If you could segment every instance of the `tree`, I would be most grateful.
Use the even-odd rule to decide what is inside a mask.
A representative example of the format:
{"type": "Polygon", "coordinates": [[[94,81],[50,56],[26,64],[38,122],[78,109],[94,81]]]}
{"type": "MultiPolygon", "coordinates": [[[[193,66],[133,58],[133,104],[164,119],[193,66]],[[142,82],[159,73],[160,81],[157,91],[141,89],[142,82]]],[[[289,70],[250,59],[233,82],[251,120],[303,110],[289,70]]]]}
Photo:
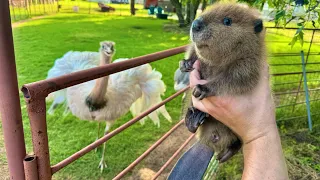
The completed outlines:
{"type": "Polygon", "coordinates": [[[135,0],[130,0],[130,7],[131,15],[135,15],[135,0]]]}
{"type": "Polygon", "coordinates": [[[200,0],[187,0],[186,9],[186,24],[190,24],[195,18],[197,13],[197,9],[199,8],[200,0]]]}
{"type": "Polygon", "coordinates": [[[183,17],[182,8],[182,3],[178,1],[180,0],[170,0],[171,4],[175,7],[177,16],[178,16],[179,26],[180,27],[181,27],[185,26],[184,15],[183,17]]]}
{"type": "Polygon", "coordinates": [[[207,6],[208,0],[203,0],[202,3],[202,5],[201,10],[204,11],[205,10],[207,6]]]}
{"type": "MultiPolygon", "coordinates": [[[[180,0],[182,1],[176,0],[170,0],[171,4],[175,7],[179,22],[179,26],[181,27],[185,26],[189,24],[195,19],[197,11],[198,8],[201,0],[180,0]],[[182,8],[183,4],[186,8],[186,17],[184,20],[184,16],[182,12],[182,8]]],[[[202,0],[205,1],[207,0],[202,0]]]]}
{"type": "MultiPolygon", "coordinates": [[[[202,1],[202,6],[201,10],[203,11],[207,7],[208,1],[208,0],[170,0],[171,4],[175,7],[179,22],[179,26],[182,27],[190,24],[195,18],[197,14],[197,11],[199,7],[201,1],[202,1]],[[186,7],[185,15],[185,19],[182,10],[183,5],[184,6],[186,7]]],[[[211,4],[217,1],[218,0],[209,0],[210,3],[211,4]]]]}

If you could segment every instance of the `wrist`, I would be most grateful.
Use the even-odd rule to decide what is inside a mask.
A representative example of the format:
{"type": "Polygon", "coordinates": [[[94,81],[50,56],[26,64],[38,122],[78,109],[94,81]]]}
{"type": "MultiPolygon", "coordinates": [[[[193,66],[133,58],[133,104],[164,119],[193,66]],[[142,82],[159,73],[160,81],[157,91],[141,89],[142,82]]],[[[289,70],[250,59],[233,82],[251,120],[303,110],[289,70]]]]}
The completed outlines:
{"type": "Polygon", "coordinates": [[[268,132],[257,138],[249,142],[244,143],[243,147],[244,163],[244,168],[243,179],[267,179],[284,180],[288,179],[287,169],[286,166],[285,161],[282,150],[280,138],[277,127],[268,128],[268,132]]]}
{"type": "Polygon", "coordinates": [[[254,110],[255,112],[252,116],[248,118],[250,123],[247,124],[245,130],[244,129],[242,139],[244,144],[248,144],[253,141],[257,140],[261,140],[265,138],[271,138],[272,135],[278,135],[278,131],[276,123],[275,114],[274,108],[271,107],[269,111],[261,110],[254,110]]]}

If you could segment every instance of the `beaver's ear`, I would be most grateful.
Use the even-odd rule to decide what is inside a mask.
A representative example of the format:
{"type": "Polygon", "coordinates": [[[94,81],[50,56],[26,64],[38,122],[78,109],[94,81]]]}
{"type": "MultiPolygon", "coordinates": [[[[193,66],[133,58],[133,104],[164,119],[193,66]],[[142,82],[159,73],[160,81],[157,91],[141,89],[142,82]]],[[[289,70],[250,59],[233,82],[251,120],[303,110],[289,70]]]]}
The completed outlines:
{"type": "Polygon", "coordinates": [[[256,33],[260,33],[263,29],[263,21],[260,19],[258,19],[254,21],[254,30],[256,33]]]}

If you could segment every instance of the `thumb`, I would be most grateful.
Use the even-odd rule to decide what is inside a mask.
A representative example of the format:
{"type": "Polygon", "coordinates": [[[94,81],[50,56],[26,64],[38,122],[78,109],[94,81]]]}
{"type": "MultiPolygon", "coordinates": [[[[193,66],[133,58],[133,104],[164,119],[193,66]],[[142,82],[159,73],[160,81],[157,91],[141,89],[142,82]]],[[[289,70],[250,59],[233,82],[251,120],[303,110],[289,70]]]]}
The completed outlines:
{"type": "Polygon", "coordinates": [[[196,61],[195,66],[194,65],[195,69],[190,73],[190,86],[193,87],[198,84],[205,84],[208,82],[205,80],[201,80],[201,77],[197,67],[199,64],[200,63],[196,63],[199,61],[196,61]]]}

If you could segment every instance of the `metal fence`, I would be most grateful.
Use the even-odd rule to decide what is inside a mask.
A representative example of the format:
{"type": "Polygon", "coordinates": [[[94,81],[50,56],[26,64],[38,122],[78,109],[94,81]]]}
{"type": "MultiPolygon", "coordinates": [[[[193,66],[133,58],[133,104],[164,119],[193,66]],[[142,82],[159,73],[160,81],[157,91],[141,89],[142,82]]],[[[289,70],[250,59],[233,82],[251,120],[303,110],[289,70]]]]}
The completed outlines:
{"type": "Polygon", "coordinates": [[[299,41],[292,50],[288,44],[295,33],[296,29],[268,28],[267,32],[271,38],[267,39],[268,47],[270,50],[268,57],[272,76],[272,84],[277,108],[276,111],[277,121],[279,125],[284,127],[289,124],[292,125],[296,124],[301,126],[301,122],[306,127],[312,128],[312,120],[319,120],[320,113],[316,110],[320,108],[320,30],[316,29],[304,29],[304,44],[302,49],[300,50],[299,41]],[[276,49],[272,47],[288,47],[283,49],[276,49]],[[282,39],[272,38],[278,36],[284,37],[282,39]]]}
{"type": "MultiPolygon", "coordinates": [[[[0,83],[6,86],[1,88],[1,108],[4,131],[6,149],[11,177],[14,179],[40,179],[42,180],[51,179],[53,174],[102,144],[132,125],[151,112],[155,110],[179,95],[186,91],[188,87],[176,93],[150,109],[133,119],[62,161],[54,165],[50,164],[50,155],[48,143],[46,116],[46,106],[45,99],[48,94],[58,90],[72,86],[144,64],[158,60],[184,52],[185,46],[180,47],[135,58],[130,61],[125,61],[81,71],[55,78],[36,82],[24,85],[22,89],[27,105],[28,112],[32,134],[34,156],[26,156],[20,108],[15,69],[13,47],[11,28],[9,18],[9,12],[5,3],[5,6],[0,6],[1,19],[0,38],[0,57],[4,58],[1,60],[0,83]],[[25,157],[24,161],[21,160],[25,157]]],[[[319,108],[320,73],[318,64],[319,60],[319,42],[316,38],[320,37],[319,31],[311,30],[305,37],[307,48],[305,52],[305,56],[299,51],[287,52],[287,49],[278,49],[270,53],[269,57],[270,61],[273,86],[277,108],[277,120],[281,122],[296,119],[306,120],[309,116],[305,116],[310,103],[310,114],[309,119],[319,117],[316,113],[316,108],[319,108]],[[281,66],[293,68],[280,68],[276,68],[281,66]],[[310,99],[306,99],[306,94],[310,99]],[[305,57],[305,61],[301,60],[305,57]]],[[[114,179],[120,179],[142,160],[178,127],[183,124],[182,119],[169,131],[136,160],[124,170],[117,175],[114,179]]],[[[191,135],[163,166],[154,177],[154,180],[165,169],[195,135],[191,135]]],[[[274,34],[275,39],[279,35],[283,36],[279,30],[269,28],[268,33],[274,34]]],[[[269,39],[267,43],[288,43],[288,40],[279,40],[269,39]]],[[[290,38],[290,33],[286,34],[290,38]]]]}
{"type": "Polygon", "coordinates": [[[31,17],[38,16],[55,13],[57,12],[58,2],[57,0],[9,0],[10,6],[11,19],[13,23],[14,22],[19,21],[31,18],[31,17]]]}
{"type": "MultiPolygon", "coordinates": [[[[112,15],[125,16],[129,16],[131,15],[130,8],[130,4],[126,3],[103,3],[106,7],[107,8],[103,9],[98,5],[99,1],[93,1],[95,0],[89,1],[84,1],[76,0],[77,1],[66,0],[60,1],[58,2],[59,12],[66,13],[88,14],[92,14],[105,16],[112,15]]],[[[135,4],[135,16],[146,17],[148,17],[148,10],[143,8],[145,7],[141,4],[135,4]]]]}
{"type": "MultiPolygon", "coordinates": [[[[12,22],[24,20],[37,16],[51,14],[59,12],[64,13],[87,14],[92,14],[106,16],[110,15],[127,16],[131,16],[130,5],[129,3],[116,3],[118,2],[103,3],[104,7],[99,6],[99,0],[9,0],[10,5],[11,17],[12,22]]],[[[136,0],[135,9],[135,16],[144,17],[152,17],[155,15],[149,15],[147,9],[145,9],[142,0],[140,3],[136,0]]],[[[163,5],[165,13],[169,13],[169,18],[172,14],[172,6],[169,2],[163,5]]]]}

